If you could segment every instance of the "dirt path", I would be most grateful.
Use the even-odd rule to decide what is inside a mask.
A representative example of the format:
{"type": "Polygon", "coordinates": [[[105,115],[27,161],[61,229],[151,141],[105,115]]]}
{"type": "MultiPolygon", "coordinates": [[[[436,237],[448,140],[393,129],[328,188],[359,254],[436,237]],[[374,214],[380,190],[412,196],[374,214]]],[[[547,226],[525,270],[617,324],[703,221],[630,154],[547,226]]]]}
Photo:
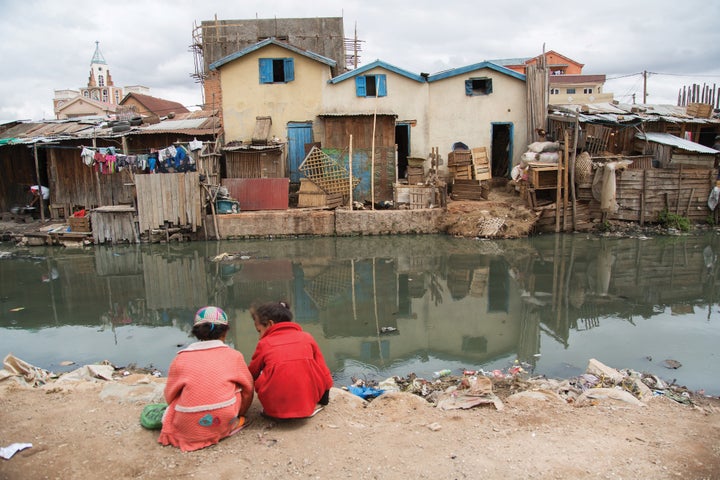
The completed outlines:
{"type": "Polygon", "coordinates": [[[386,394],[368,404],[352,394],[334,388],[329,406],[311,420],[276,423],[260,417],[257,400],[249,413],[252,423],[238,434],[204,450],[188,453],[157,444],[157,432],[143,429],[137,421],[143,406],[162,390],[163,380],[147,375],[132,375],[115,381],[50,384],[41,388],[27,388],[8,381],[0,382],[0,438],[2,447],[17,442],[31,442],[33,446],[17,453],[9,460],[0,460],[0,479],[86,479],[249,478],[460,479],[494,478],[511,479],[632,479],[720,479],[720,400],[701,397],[695,406],[686,406],[662,396],[651,399],[645,407],[599,399],[590,406],[576,407],[562,401],[505,398],[503,411],[488,405],[465,410],[442,410],[410,393],[386,394]]]}

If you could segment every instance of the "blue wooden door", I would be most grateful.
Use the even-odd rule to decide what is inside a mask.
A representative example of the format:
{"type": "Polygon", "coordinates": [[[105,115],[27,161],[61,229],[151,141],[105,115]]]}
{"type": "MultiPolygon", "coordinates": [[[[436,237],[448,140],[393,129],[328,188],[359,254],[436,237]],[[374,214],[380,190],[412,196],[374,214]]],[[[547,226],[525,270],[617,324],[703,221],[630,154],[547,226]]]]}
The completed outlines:
{"type": "Polygon", "coordinates": [[[304,175],[298,170],[305,157],[305,145],[313,142],[312,127],[312,123],[304,122],[288,122],[288,170],[291,182],[299,182],[304,175]]]}

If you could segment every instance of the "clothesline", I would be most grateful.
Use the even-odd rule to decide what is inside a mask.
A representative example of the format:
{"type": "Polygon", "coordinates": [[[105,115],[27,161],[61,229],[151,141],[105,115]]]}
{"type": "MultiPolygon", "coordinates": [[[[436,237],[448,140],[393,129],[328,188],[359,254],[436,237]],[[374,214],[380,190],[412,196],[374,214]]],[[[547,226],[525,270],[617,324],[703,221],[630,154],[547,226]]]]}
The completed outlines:
{"type": "Polygon", "coordinates": [[[158,150],[151,149],[150,153],[134,154],[118,153],[116,147],[92,147],[82,146],[81,157],[84,164],[102,174],[110,174],[122,171],[127,168],[135,172],[158,173],[194,171],[196,162],[193,153],[202,149],[204,143],[195,139],[187,143],[187,147],[182,144],[174,144],[158,150]]]}

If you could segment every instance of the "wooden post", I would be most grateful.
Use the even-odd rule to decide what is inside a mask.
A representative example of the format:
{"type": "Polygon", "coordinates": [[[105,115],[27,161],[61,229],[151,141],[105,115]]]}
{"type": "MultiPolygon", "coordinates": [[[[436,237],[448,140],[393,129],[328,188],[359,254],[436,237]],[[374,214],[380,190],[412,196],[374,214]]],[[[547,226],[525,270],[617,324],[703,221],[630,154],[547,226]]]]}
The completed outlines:
{"type": "Polygon", "coordinates": [[[353,145],[352,141],[353,139],[352,134],[349,137],[349,156],[348,160],[349,168],[349,202],[350,210],[354,209],[353,208],[353,145]]]}
{"type": "Polygon", "coordinates": [[[641,195],[641,199],[640,208],[641,208],[640,215],[640,226],[644,226],[645,217],[646,203],[646,190],[647,176],[646,171],[647,170],[643,169],[643,175],[641,195]]]}
{"type": "Polygon", "coordinates": [[[577,111],[575,117],[574,138],[572,154],[571,173],[572,211],[572,219],[573,231],[577,231],[577,202],[575,184],[575,173],[577,152],[577,148],[579,132],[579,114],[577,111]]]}
{"type": "Polygon", "coordinates": [[[681,188],[681,184],[683,165],[681,164],[679,168],[679,170],[677,182],[677,193],[676,208],[676,212],[675,210],[676,215],[679,215],[680,201],[681,188]]]}
{"type": "MultiPolygon", "coordinates": [[[[374,174],[375,170],[375,139],[376,127],[377,105],[377,96],[376,98],[375,107],[375,111],[373,117],[372,142],[371,140],[371,175],[370,179],[371,195],[371,210],[375,210],[375,199],[374,190],[375,178],[374,174]]],[[[377,94],[377,76],[376,78],[376,96],[377,94]]]]}
{"type": "Polygon", "coordinates": [[[36,141],[33,145],[33,151],[37,182],[39,197],[40,212],[41,218],[41,222],[45,223],[44,207],[45,203],[44,202],[42,191],[42,184],[40,176],[38,154],[36,141]]]}
{"type": "Polygon", "coordinates": [[[568,179],[569,171],[568,173],[569,145],[568,147],[569,138],[568,133],[566,128],[563,128],[564,136],[564,146],[563,169],[563,231],[567,231],[568,190],[568,179]]]}
{"type": "Polygon", "coordinates": [[[556,179],[556,193],[555,204],[556,208],[555,217],[555,233],[560,232],[560,202],[562,193],[561,189],[562,171],[561,172],[562,164],[562,160],[560,156],[558,159],[556,179]]]}

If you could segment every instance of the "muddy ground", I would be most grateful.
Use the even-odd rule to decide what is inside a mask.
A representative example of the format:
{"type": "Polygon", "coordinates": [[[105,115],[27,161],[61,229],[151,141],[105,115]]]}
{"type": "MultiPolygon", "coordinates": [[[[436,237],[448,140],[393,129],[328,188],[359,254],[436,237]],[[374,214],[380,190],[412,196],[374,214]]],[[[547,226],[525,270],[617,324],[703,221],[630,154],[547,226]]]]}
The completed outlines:
{"type": "Polygon", "coordinates": [[[665,396],[652,397],[644,405],[599,398],[578,406],[537,385],[533,395],[519,394],[510,383],[496,382],[492,390],[502,402],[502,410],[492,403],[467,409],[444,410],[413,393],[387,393],[368,403],[348,392],[333,388],[330,404],[312,419],[277,423],[260,416],[260,406],[256,399],[247,417],[252,421],[246,429],[214,446],[188,453],[156,443],[158,432],[143,429],[138,422],[143,405],[156,400],[165,380],[144,374],[132,374],[118,379],[47,384],[39,388],[28,388],[11,381],[0,382],[0,448],[17,442],[33,444],[7,460],[0,459],[0,479],[165,479],[172,478],[257,479],[305,478],[316,479],[479,479],[720,479],[720,400],[694,395],[692,403],[679,403],[665,396]]]}

